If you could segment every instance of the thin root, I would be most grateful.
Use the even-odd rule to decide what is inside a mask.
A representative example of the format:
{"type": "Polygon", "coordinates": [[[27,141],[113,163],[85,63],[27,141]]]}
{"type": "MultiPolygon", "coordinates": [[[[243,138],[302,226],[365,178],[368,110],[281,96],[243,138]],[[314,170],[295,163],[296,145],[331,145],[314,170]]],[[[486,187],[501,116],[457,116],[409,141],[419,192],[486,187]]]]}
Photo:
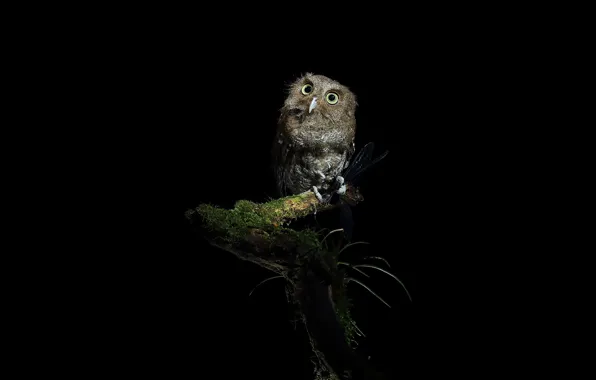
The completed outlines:
{"type": "Polygon", "coordinates": [[[336,232],[343,231],[343,228],[338,228],[340,229],[336,229],[331,231],[325,236],[321,242],[321,246],[323,243],[327,238],[328,237],[332,234],[336,232]]]}
{"type": "Polygon", "coordinates": [[[361,336],[366,337],[366,336],[359,328],[355,323],[354,321],[350,321],[353,326],[354,326],[357,331],[357,334],[361,336]]]}
{"type": "Polygon", "coordinates": [[[402,287],[403,287],[411,302],[412,302],[412,299],[407,289],[401,280],[391,273],[382,268],[373,265],[363,264],[359,264],[354,266],[354,268],[359,267],[364,267],[376,269],[390,276],[400,283],[402,287]]]}
{"type": "Polygon", "coordinates": [[[374,292],[367,286],[361,282],[353,278],[349,277],[347,277],[346,280],[348,282],[352,281],[360,285],[366,289],[372,294],[376,297],[387,306],[390,308],[392,307],[378,295],[374,292]]]}
{"type": "Polygon", "coordinates": [[[344,250],[351,246],[358,244],[370,244],[370,243],[362,241],[358,242],[356,242],[348,244],[341,249],[338,254],[338,255],[342,253],[344,250]]]}
{"type": "Polygon", "coordinates": [[[353,266],[349,263],[345,262],[338,262],[338,265],[345,265],[350,267],[350,268],[355,270],[362,274],[368,278],[371,277],[368,274],[361,270],[353,266]]]}
{"type": "Polygon", "coordinates": [[[262,281],[253,288],[249,294],[249,298],[251,296],[254,291],[258,287],[264,283],[268,281],[277,278],[281,278],[285,276],[277,275],[279,276],[274,276],[266,279],[262,281]]]}
{"type": "Polygon", "coordinates": [[[390,269],[391,267],[389,263],[385,258],[377,256],[368,256],[363,258],[365,260],[370,259],[374,259],[383,261],[390,269]]]}

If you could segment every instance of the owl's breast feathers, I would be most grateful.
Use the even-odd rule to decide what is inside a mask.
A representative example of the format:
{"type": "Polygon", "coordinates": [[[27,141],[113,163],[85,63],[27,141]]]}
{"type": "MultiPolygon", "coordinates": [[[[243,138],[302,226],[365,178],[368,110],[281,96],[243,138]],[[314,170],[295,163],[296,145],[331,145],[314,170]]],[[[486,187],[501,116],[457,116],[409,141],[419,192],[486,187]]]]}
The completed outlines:
{"type": "Polygon", "coordinates": [[[320,151],[344,151],[353,150],[356,125],[354,118],[344,118],[334,119],[332,116],[316,110],[312,114],[308,114],[305,110],[289,109],[283,109],[278,126],[278,134],[282,135],[296,150],[304,149],[320,151]]]}
{"type": "Polygon", "coordinates": [[[354,151],[354,134],[349,132],[350,128],[333,128],[304,124],[299,126],[287,119],[281,119],[274,147],[274,168],[279,190],[282,195],[299,193],[310,190],[314,185],[323,192],[332,187],[334,180],[347,166],[354,151]]]}

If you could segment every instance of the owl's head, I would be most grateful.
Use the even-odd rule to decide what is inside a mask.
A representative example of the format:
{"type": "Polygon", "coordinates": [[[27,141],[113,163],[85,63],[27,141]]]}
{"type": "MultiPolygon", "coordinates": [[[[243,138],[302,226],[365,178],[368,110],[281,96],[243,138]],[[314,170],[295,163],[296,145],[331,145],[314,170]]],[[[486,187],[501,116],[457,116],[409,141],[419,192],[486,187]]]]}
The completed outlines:
{"type": "Polygon", "coordinates": [[[355,111],[357,104],[355,95],[345,86],[325,76],[307,73],[289,86],[288,92],[289,92],[284,104],[284,109],[289,112],[301,116],[302,119],[306,120],[313,117],[313,115],[321,115],[328,119],[339,122],[345,122],[354,118],[355,111]]]}

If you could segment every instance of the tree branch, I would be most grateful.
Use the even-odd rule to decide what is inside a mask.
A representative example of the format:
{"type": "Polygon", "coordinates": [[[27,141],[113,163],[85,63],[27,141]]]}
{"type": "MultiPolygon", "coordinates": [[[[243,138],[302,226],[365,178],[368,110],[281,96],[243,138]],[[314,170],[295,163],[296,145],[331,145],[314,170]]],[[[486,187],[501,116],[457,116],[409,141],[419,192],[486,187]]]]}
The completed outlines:
{"type": "MultiPolygon", "coordinates": [[[[311,190],[300,194],[272,200],[260,204],[244,200],[238,201],[232,209],[224,209],[213,205],[203,204],[186,212],[187,219],[192,223],[198,224],[202,234],[211,244],[233,254],[237,257],[254,263],[284,277],[288,284],[289,301],[298,306],[301,318],[317,331],[314,336],[309,332],[312,347],[319,361],[315,365],[317,372],[317,380],[339,379],[325,358],[330,359],[334,362],[352,362],[354,357],[349,347],[354,342],[357,328],[349,313],[349,303],[346,296],[344,274],[337,268],[339,250],[331,251],[324,249],[319,234],[311,229],[295,230],[287,227],[292,221],[316,212],[321,212],[335,208],[338,204],[321,204],[311,190]],[[341,352],[335,349],[335,345],[323,345],[325,353],[319,352],[317,340],[328,332],[331,323],[339,333],[330,339],[345,340],[345,349],[341,352]],[[317,272],[315,284],[320,284],[321,272],[331,279],[328,296],[319,296],[317,301],[313,301],[312,291],[321,285],[312,286],[313,271],[317,272]],[[320,320],[331,321],[326,323],[321,324],[320,320]]],[[[358,189],[348,185],[342,200],[354,205],[364,200],[358,189]]],[[[326,290],[317,294],[327,294],[326,290]]]]}
{"type": "MultiPolygon", "coordinates": [[[[187,210],[186,217],[192,222],[196,222],[199,218],[204,237],[213,245],[229,252],[241,259],[250,261],[273,271],[279,274],[283,274],[284,267],[295,261],[296,254],[320,248],[318,236],[313,230],[298,231],[285,227],[293,220],[318,212],[322,212],[335,208],[337,204],[321,204],[311,190],[300,194],[272,200],[261,204],[243,200],[236,202],[234,208],[230,210],[207,204],[203,204],[193,209],[187,210]]],[[[353,205],[361,202],[363,198],[357,188],[348,185],[344,199],[353,205]]]]}

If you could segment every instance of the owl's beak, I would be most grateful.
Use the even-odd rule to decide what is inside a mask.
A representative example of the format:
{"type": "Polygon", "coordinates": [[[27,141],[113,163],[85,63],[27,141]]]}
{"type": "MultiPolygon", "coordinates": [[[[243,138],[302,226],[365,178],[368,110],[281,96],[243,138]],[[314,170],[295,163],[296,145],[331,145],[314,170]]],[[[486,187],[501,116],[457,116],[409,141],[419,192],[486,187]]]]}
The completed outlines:
{"type": "Polygon", "coordinates": [[[316,106],[317,102],[317,97],[313,97],[313,98],[311,102],[309,107],[309,111],[309,115],[316,106]]]}

